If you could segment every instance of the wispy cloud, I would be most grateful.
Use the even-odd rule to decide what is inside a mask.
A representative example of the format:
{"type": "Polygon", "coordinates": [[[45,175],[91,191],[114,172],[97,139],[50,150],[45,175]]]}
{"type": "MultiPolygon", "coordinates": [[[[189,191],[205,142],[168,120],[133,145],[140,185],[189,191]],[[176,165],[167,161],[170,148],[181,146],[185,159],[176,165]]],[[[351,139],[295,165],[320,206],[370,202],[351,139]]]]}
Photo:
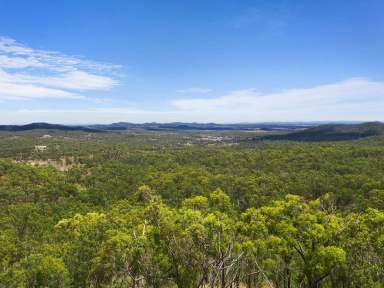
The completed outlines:
{"type": "Polygon", "coordinates": [[[73,72],[64,73],[59,75],[53,76],[37,76],[26,74],[13,74],[12,79],[15,83],[22,84],[34,84],[64,89],[75,90],[108,90],[116,85],[116,81],[109,77],[92,74],[88,72],[84,71],[71,71],[73,72]]]}
{"type": "Polygon", "coordinates": [[[188,94],[205,94],[213,91],[212,90],[212,89],[207,88],[195,87],[189,87],[191,88],[181,89],[176,91],[177,93],[188,94]]]}
{"type": "Polygon", "coordinates": [[[369,121],[384,120],[382,110],[384,106],[384,82],[373,81],[361,78],[354,78],[344,81],[307,88],[289,89],[274,93],[259,93],[254,89],[248,89],[233,91],[225,95],[213,98],[207,98],[181,99],[172,101],[168,107],[151,109],[123,105],[119,107],[57,110],[53,109],[37,110],[32,109],[11,111],[0,111],[0,122],[9,123],[11,118],[20,123],[39,121],[44,121],[60,123],[107,123],[119,121],[142,122],[173,122],[177,121],[194,122],[214,122],[221,123],[277,121],[330,121],[353,120],[369,121]]]}
{"type": "Polygon", "coordinates": [[[127,107],[128,108],[100,108],[78,109],[22,109],[11,111],[5,111],[0,113],[0,123],[19,124],[31,123],[32,122],[41,121],[53,123],[74,124],[84,124],[107,123],[122,121],[130,121],[138,123],[151,122],[155,121],[164,122],[172,122],[177,121],[180,119],[185,119],[185,121],[191,121],[193,115],[189,115],[181,111],[160,111],[131,108],[127,107]]]}
{"type": "Polygon", "coordinates": [[[121,66],[92,61],[81,57],[69,56],[59,52],[34,49],[19,43],[15,40],[7,37],[0,37],[0,99],[10,100],[14,100],[36,98],[67,98],[78,99],[85,98],[78,93],[85,91],[110,90],[119,83],[113,73],[118,70],[121,66]]]}
{"type": "Polygon", "coordinates": [[[0,67],[5,68],[3,69],[11,68],[22,69],[20,68],[39,67],[44,67],[45,65],[38,60],[32,57],[10,57],[6,55],[0,55],[0,67]]]}
{"type": "Polygon", "coordinates": [[[372,81],[362,78],[353,78],[344,81],[308,88],[289,89],[275,93],[260,93],[253,89],[249,89],[234,91],[222,96],[211,98],[178,99],[170,102],[176,109],[188,112],[193,112],[197,115],[211,115],[222,120],[227,118],[229,122],[233,121],[298,120],[335,120],[364,119],[368,117],[373,117],[377,119],[382,119],[381,113],[379,107],[384,107],[384,82],[378,82],[372,81]]]}

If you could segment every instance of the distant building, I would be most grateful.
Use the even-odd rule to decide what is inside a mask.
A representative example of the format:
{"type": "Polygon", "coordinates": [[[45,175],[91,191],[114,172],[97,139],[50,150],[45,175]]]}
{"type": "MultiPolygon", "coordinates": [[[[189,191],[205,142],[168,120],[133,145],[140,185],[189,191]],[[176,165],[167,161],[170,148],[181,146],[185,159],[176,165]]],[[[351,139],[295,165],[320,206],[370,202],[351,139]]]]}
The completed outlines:
{"type": "Polygon", "coordinates": [[[48,134],[41,136],[42,139],[47,139],[52,138],[52,136],[48,134]]]}
{"type": "Polygon", "coordinates": [[[200,139],[200,141],[218,142],[220,142],[224,140],[225,140],[225,138],[221,136],[212,136],[206,135],[208,136],[202,136],[200,139]]]}
{"type": "Polygon", "coordinates": [[[47,146],[40,145],[36,145],[35,147],[35,151],[38,152],[43,152],[47,150],[47,146]]]}

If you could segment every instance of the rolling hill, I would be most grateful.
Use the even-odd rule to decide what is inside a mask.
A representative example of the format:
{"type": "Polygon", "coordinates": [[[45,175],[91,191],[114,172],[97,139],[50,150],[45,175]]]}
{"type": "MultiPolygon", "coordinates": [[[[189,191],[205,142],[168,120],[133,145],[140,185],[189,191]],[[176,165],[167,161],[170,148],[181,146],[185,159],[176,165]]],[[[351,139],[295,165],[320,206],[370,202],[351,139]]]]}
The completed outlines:
{"type": "Polygon", "coordinates": [[[225,131],[248,130],[279,131],[290,131],[305,128],[312,127],[316,124],[310,123],[251,123],[229,124],[203,123],[185,123],[181,122],[167,123],[140,123],[119,122],[115,123],[109,124],[77,125],[78,126],[43,123],[33,123],[25,125],[0,125],[0,131],[14,132],[34,130],[38,129],[49,130],[74,131],[94,132],[113,131],[123,131],[135,129],[138,129],[150,131],[188,131],[192,130],[199,131],[225,131]]]}
{"type": "Polygon", "coordinates": [[[384,123],[378,122],[366,122],[368,123],[354,124],[331,124],[323,125],[289,133],[285,134],[271,135],[267,135],[257,139],[268,140],[280,140],[303,141],[333,141],[350,140],[362,138],[372,136],[384,135],[384,123]]]}
{"type": "Polygon", "coordinates": [[[92,128],[81,126],[73,126],[56,124],[42,123],[30,123],[32,124],[20,125],[0,125],[0,131],[15,132],[27,131],[40,129],[41,130],[52,130],[69,131],[73,131],[94,132],[100,132],[100,130],[92,128]]]}

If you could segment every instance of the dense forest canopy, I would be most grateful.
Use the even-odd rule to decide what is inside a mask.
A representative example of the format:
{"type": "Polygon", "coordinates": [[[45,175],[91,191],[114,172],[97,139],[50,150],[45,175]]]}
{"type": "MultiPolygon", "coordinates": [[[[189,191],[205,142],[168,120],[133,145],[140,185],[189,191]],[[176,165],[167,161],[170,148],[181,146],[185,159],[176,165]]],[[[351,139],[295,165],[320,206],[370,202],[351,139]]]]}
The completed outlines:
{"type": "Polygon", "coordinates": [[[226,131],[218,132],[194,131],[141,131],[96,133],[76,131],[37,131],[28,132],[3,132],[0,137],[0,287],[192,287],[309,287],[384,287],[384,136],[379,136],[347,141],[298,142],[290,141],[254,141],[263,134],[258,131],[226,131]],[[46,145],[46,151],[35,151],[35,145],[46,145]]]}

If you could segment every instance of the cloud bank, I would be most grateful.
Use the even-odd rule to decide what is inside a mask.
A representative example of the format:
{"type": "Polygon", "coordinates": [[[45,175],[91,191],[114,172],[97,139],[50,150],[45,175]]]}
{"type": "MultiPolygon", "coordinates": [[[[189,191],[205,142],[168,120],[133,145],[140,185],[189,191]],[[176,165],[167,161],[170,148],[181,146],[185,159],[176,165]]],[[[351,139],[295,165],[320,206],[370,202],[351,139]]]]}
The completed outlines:
{"type": "Polygon", "coordinates": [[[5,37],[0,37],[0,100],[13,100],[43,98],[52,98],[83,99],[81,92],[88,91],[109,90],[118,84],[117,79],[113,76],[113,72],[120,68],[116,65],[99,63],[78,57],[70,56],[54,51],[37,50],[24,45],[11,38],[5,37]]]}
{"type": "Polygon", "coordinates": [[[382,111],[384,106],[384,83],[358,78],[354,78],[345,81],[308,88],[291,89],[269,94],[258,93],[253,89],[233,91],[225,95],[213,98],[176,99],[170,103],[168,109],[162,110],[152,110],[127,107],[120,107],[55,110],[40,110],[24,109],[0,113],[0,122],[9,123],[9,119],[16,119],[14,123],[23,123],[39,121],[44,121],[56,123],[78,124],[97,123],[108,123],[120,121],[127,121],[140,123],[153,121],[162,122],[173,122],[177,121],[192,122],[214,122],[221,123],[279,121],[343,121],[347,120],[368,121],[384,120],[382,111]]]}
{"type": "MultiPolygon", "coordinates": [[[[308,88],[290,89],[274,93],[259,93],[254,89],[248,89],[233,91],[225,95],[212,98],[199,98],[177,99],[170,102],[165,108],[150,110],[145,108],[131,107],[119,107],[55,110],[44,110],[22,109],[14,111],[0,112],[0,122],[10,123],[9,119],[17,119],[15,123],[24,123],[38,121],[73,124],[100,123],[107,123],[121,121],[128,121],[140,123],[153,121],[162,122],[173,122],[177,121],[192,122],[212,122],[223,123],[246,122],[283,121],[342,121],[346,120],[369,121],[384,120],[382,111],[384,106],[384,82],[373,81],[361,78],[354,78],[344,81],[308,88]]],[[[68,94],[62,97],[70,97],[68,94]]]]}
{"type": "Polygon", "coordinates": [[[307,88],[290,89],[274,93],[260,93],[253,89],[249,89],[233,91],[225,95],[213,98],[178,99],[171,102],[172,106],[176,109],[197,115],[210,115],[221,122],[245,121],[299,121],[328,120],[384,120],[382,112],[384,105],[384,82],[377,82],[362,78],[354,78],[343,81],[307,88]]]}

